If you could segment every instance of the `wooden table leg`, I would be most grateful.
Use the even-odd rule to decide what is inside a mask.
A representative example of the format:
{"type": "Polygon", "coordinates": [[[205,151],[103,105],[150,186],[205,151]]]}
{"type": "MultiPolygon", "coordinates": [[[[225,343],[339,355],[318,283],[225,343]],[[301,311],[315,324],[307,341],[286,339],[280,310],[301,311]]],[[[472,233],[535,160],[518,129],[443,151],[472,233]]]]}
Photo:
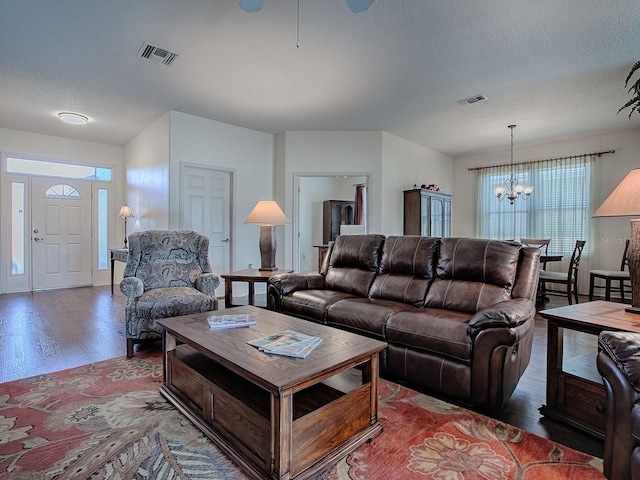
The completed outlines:
{"type": "Polygon", "coordinates": [[[255,285],[253,281],[248,281],[248,296],[249,296],[248,300],[248,304],[251,305],[255,305],[255,285]]]}
{"type": "Polygon", "coordinates": [[[233,307],[232,302],[232,281],[229,279],[225,279],[225,308],[233,307]]]}
{"type": "Polygon", "coordinates": [[[111,254],[111,260],[110,258],[111,268],[110,274],[111,278],[111,293],[113,296],[114,290],[114,265],[115,261],[113,257],[113,254],[111,254]]]}

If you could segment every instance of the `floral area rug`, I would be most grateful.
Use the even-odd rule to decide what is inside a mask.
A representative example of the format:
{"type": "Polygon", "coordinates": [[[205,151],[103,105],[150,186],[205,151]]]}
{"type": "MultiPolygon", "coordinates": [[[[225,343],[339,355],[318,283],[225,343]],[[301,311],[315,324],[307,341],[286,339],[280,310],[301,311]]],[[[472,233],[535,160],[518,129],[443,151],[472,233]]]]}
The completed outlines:
{"type": "MultiPolygon", "coordinates": [[[[158,353],[140,352],[132,359],[118,358],[50,374],[0,384],[0,479],[184,479],[231,480],[247,478],[239,468],[158,393],[162,377],[161,357],[158,353]]],[[[386,381],[381,381],[379,387],[379,412],[384,431],[371,442],[364,445],[317,478],[324,480],[418,479],[582,479],[603,479],[601,460],[578,452],[507,425],[386,381]]]]}

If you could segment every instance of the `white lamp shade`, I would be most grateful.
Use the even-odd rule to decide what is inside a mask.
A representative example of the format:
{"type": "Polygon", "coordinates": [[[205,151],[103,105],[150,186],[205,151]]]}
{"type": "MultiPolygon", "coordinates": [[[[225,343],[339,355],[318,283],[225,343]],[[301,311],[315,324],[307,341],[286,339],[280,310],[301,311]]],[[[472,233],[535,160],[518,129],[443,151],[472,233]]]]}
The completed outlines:
{"type": "Polygon", "coordinates": [[[118,215],[119,218],[134,218],[134,216],[130,208],[127,204],[124,204],[121,208],[118,215]]]}
{"type": "Polygon", "coordinates": [[[593,215],[593,217],[628,216],[640,215],[640,168],[630,171],[593,215]]]}
{"type": "Polygon", "coordinates": [[[285,225],[290,223],[288,219],[275,200],[261,200],[256,205],[244,222],[246,224],[269,225],[285,225]]]}

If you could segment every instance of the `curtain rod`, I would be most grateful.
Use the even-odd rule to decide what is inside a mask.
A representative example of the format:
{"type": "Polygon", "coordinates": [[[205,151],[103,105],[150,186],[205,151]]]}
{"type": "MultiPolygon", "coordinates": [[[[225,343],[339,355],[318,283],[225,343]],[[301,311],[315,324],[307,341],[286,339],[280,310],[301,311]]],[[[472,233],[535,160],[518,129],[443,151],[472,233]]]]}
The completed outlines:
{"type": "MultiPolygon", "coordinates": [[[[545,162],[558,161],[570,159],[580,158],[592,156],[597,156],[599,157],[606,154],[614,154],[616,150],[608,150],[610,151],[605,151],[575,155],[553,158],[538,160],[525,161],[521,162],[513,163],[513,166],[519,166],[536,164],[545,162]]],[[[504,163],[506,164],[490,165],[491,166],[472,167],[468,168],[468,171],[476,171],[500,167],[507,167],[511,166],[511,163],[504,163]]]]}

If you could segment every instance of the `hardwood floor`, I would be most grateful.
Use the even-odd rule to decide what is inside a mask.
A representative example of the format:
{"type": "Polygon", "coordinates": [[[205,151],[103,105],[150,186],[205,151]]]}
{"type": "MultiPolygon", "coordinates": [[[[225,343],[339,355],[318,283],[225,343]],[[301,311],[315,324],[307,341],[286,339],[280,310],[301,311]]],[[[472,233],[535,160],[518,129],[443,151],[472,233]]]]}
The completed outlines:
{"type": "MultiPolygon", "coordinates": [[[[124,318],[125,297],[117,290],[111,295],[109,286],[100,286],[26,293],[0,295],[0,382],[5,382],[125,355],[124,318]]],[[[546,388],[546,321],[537,315],[531,362],[507,406],[498,413],[490,416],[570,447],[600,457],[604,454],[602,441],[562,424],[542,418],[537,409],[545,402],[546,388]]],[[[586,353],[595,357],[596,337],[573,332],[565,332],[565,354],[569,357],[578,357],[586,353]]],[[[566,305],[566,298],[553,297],[543,308],[566,305]]]]}

